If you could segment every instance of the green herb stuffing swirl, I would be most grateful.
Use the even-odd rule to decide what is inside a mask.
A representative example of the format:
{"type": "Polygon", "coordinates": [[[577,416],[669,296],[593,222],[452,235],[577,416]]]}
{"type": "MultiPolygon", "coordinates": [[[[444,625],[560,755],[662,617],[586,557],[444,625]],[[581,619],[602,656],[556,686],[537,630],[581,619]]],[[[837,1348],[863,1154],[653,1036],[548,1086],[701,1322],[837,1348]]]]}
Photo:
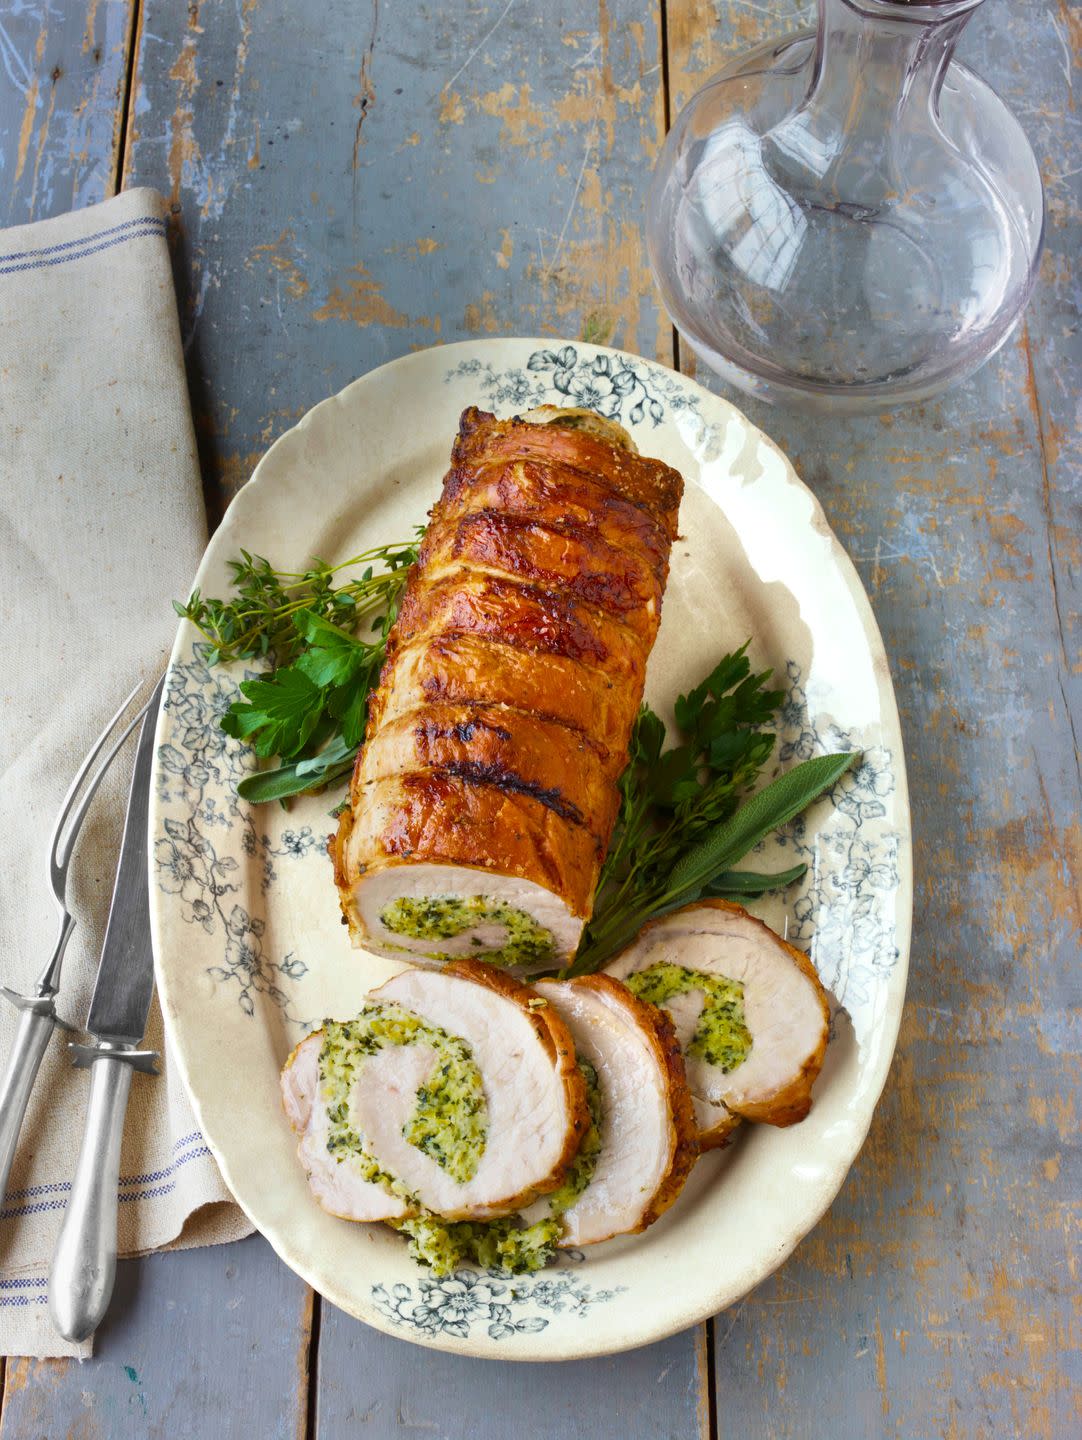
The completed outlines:
{"type": "Polygon", "coordinates": [[[745,1023],[743,983],[731,979],[693,970],[667,962],[660,962],[626,976],[624,982],[639,999],[660,1006],[675,995],[697,991],[704,996],[703,1008],[685,1053],[729,1073],[746,1059],[752,1048],[753,1038],[745,1023]]]}
{"type": "Polygon", "coordinates": [[[486,1222],[449,1222],[428,1212],[390,1224],[409,1237],[409,1252],[412,1259],[430,1268],[437,1277],[447,1276],[466,1261],[509,1274],[533,1273],[552,1262],[562,1230],[560,1218],[574,1203],[591,1182],[601,1148],[602,1105],[598,1075],[591,1063],[579,1057],[578,1065],[586,1083],[590,1123],[562,1185],[547,1197],[549,1215],[527,1227],[517,1215],[486,1222]]]}
{"type": "MultiPolygon", "coordinates": [[[[384,908],[380,915],[381,923],[393,933],[416,939],[428,940],[451,939],[482,923],[503,927],[506,937],[501,945],[487,949],[475,938],[469,956],[498,966],[555,964],[555,942],[551,931],[541,925],[526,911],[478,894],[471,896],[442,895],[413,898],[402,896],[384,908]]],[[[463,957],[441,951],[425,952],[426,958],[444,962],[463,957]]]]}
{"type": "Polygon", "coordinates": [[[330,1120],[327,1150],[339,1160],[350,1159],[364,1178],[416,1204],[416,1198],[403,1182],[382,1169],[349,1119],[350,1097],[362,1060],[389,1046],[426,1045],[435,1050],[437,1058],[432,1072],[417,1090],[414,1110],[401,1131],[408,1142],[434,1160],[454,1180],[463,1184],[473,1178],[484,1152],[489,1124],[482,1078],[468,1043],[395,1004],[365,1006],[351,1022],[325,1022],[319,1060],[319,1077],[330,1120]]]}

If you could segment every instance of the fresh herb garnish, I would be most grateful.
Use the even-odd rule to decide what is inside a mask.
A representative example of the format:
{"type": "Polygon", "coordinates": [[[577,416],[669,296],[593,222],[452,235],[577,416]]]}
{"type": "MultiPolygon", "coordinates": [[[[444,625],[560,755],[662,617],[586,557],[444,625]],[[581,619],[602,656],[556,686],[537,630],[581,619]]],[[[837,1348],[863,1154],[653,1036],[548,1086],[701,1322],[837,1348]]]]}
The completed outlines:
{"type": "MultiPolygon", "coordinates": [[[[186,604],[173,601],[176,613],[196,626],[210,646],[206,658],[209,665],[272,655],[279,667],[286,667],[305,650],[307,637],[293,622],[298,613],[306,611],[345,629],[354,629],[368,616],[380,617],[400,596],[408,566],[416,561],[421,527],[412,543],[375,547],[333,566],[315,558],[307,570],[294,572],[275,569],[266,558],[241,550],[241,559],[228,562],[233,575],[234,598],[228,601],[204,597],[196,588],[186,604]],[[338,572],[364,565],[363,573],[337,586],[332,583],[338,572]],[[376,574],[376,566],[386,567],[376,574]]],[[[377,625],[385,636],[388,626],[377,625]]]]}
{"type": "Polygon", "coordinates": [[[745,645],[722,660],[700,685],[676,701],[675,713],[682,742],[665,750],[665,724],[645,705],[633,731],[630,762],[621,779],[621,805],[616,828],[600,878],[594,910],[568,975],[594,973],[633,939],[648,920],[705,897],[745,900],[794,883],[807,871],[804,864],[770,875],[732,869],[756,844],[831,787],[857,757],[856,753],[816,757],[786,772],[749,799],[745,799],[773,751],[776,735],[760,728],[773,717],[784,695],[765,688],[772,672],[752,673],[745,645]]]}
{"type": "Polygon", "coordinates": [[[175,602],[176,612],[196,625],[208,642],[207,664],[268,656],[275,664],[267,674],[240,683],[244,700],[234,701],[220,721],[223,732],[250,745],[261,759],[279,758],[283,765],[248,776],[237,786],[241,797],[257,804],[319,790],[349,775],[366,725],[368,696],[377,683],[385,655],[387,635],[397,613],[409,566],[417,557],[417,545],[378,546],[334,567],[316,559],[305,572],[276,571],[265,558],[241,551],[241,560],[231,562],[236,596],[230,601],[204,598],[197,589],[185,606],[175,602]],[[333,579],[340,571],[363,564],[363,573],[335,586],[333,579]],[[366,621],[371,639],[359,639],[355,633],[366,621]]]}

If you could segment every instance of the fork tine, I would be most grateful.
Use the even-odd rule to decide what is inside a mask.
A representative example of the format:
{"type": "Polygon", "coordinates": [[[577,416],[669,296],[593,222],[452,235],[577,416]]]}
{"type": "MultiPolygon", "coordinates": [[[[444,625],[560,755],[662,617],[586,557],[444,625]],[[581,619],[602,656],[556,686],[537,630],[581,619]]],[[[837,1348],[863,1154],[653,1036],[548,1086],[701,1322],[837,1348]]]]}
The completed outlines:
{"type": "Polygon", "coordinates": [[[138,711],[123,730],[94,773],[94,766],[121,718],[144,684],[140,681],[126,698],[98,738],[73,780],[63,801],[54,829],[50,846],[50,876],[55,897],[61,906],[65,905],[66,879],[73,846],[90,803],[111,763],[126,740],[139,723],[149,707],[149,699],[138,711]],[[79,793],[89,776],[91,780],[80,800],[79,793]],[[65,835],[65,829],[70,816],[71,823],[65,835]]]}

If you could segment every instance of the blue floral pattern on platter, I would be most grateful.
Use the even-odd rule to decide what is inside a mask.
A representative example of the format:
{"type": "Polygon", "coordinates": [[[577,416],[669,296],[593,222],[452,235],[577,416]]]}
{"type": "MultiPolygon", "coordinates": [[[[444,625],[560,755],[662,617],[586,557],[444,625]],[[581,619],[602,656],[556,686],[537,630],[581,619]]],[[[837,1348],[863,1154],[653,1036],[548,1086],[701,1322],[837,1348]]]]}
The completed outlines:
{"type": "MultiPolygon", "coordinates": [[[[816,827],[809,843],[806,817],[800,816],[779,831],[775,843],[809,865],[801,893],[792,906],[787,938],[810,952],[822,981],[842,1008],[850,1009],[870,1003],[874,982],[885,978],[901,958],[892,922],[894,895],[900,884],[898,858],[900,835],[882,824],[888,813],[884,800],[896,789],[891,753],[882,746],[864,747],[859,763],[833,787],[834,824],[816,827]]],[[[780,718],[778,758],[783,762],[800,762],[816,754],[860,749],[852,735],[834,724],[816,728],[810,718],[799,665],[787,662],[788,687],[780,718]]]]}
{"type": "Polygon", "coordinates": [[[300,980],[309,967],[292,952],[277,960],[265,951],[266,919],[253,913],[238,859],[214,840],[240,826],[240,850],[260,867],[260,894],[265,895],[280,876],[274,861],[300,858],[321,845],[309,827],[285,831],[278,844],[256,826],[252,809],[237,798],[236,785],[250,769],[249,750],[226,737],[220,728],[221,716],[239,694],[238,681],[226,670],[206,664],[208,645],[196,643],[188,659],[170,668],[163,704],[171,720],[171,741],[159,747],[156,781],[159,799],[172,810],[153,846],[158,889],[176,899],[183,921],[221,939],[221,963],[206,970],[213,979],[236,990],[237,1003],[248,1016],[254,1015],[255,995],[262,995],[289,1013],[289,998],[281,982],[300,980]]]}
{"type": "Polygon", "coordinates": [[[557,350],[543,349],[532,352],[524,368],[514,367],[501,371],[478,359],[464,360],[445,373],[445,383],[468,378],[490,406],[509,406],[519,411],[549,403],[591,409],[611,420],[637,426],[649,421],[653,428],[684,413],[693,418],[702,442],[711,445],[716,439],[716,431],[700,414],[700,397],[680,382],[679,377],[646,361],[623,355],[584,352],[569,344],[557,350]]]}
{"type": "MultiPolygon", "coordinates": [[[[594,1306],[611,1301],[626,1288],[596,1289],[569,1268],[550,1269],[540,1276],[511,1279],[497,1271],[484,1272],[463,1268],[442,1279],[421,1279],[416,1287],[399,1282],[389,1289],[380,1283],[372,1287],[372,1297],[378,1311],[395,1325],[432,1337],[444,1334],[465,1341],[474,1327],[484,1327],[489,1338],[498,1341],[519,1334],[534,1334],[546,1329],[553,1315],[587,1316],[594,1306]],[[520,1314],[524,1307],[532,1307],[544,1313],[520,1314]]],[[[581,1252],[568,1252],[571,1262],[582,1262],[581,1252]]]]}

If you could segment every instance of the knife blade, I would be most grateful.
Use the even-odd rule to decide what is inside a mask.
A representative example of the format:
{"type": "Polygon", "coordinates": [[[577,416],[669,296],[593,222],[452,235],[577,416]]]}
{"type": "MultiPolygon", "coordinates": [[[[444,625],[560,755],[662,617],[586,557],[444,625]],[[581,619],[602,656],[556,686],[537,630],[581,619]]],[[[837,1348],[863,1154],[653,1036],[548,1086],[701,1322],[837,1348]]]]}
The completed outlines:
{"type": "Polygon", "coordinates": [[[137,1048],[144,1032],[154,988],[149,912],[148,859],[149,795],[157,719],[164,677],[153,695],[140,732],[111,907],[87,1024],[93,1043],[69,1045],[75,1065],[92,1069],[86,1127],[49,1279],[49,1306],[54,1325],[68,1340],[82,1340],[91,1334],[103,1317],[112,1294],[117,1253],[118,1180],[123,1127],[133,1067],[156,1074],[156,1053],[137,1048]]]}
{"type": "Polygon", "coordinates": [[[139,738],[113,895],[86,1027],[96,1039],[136,1045],[142,1040],[154,988],[150,927],[149,890],[146,882],[150,786],[155,731],[162,686],[161,681],[152,698],[139,738]]]}

